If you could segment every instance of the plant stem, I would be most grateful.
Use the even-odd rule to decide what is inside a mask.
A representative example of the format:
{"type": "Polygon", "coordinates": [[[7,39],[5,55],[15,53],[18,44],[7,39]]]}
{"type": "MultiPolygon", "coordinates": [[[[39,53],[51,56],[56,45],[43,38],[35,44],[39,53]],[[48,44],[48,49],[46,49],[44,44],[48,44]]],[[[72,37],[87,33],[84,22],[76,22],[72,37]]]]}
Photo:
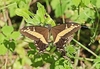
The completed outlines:
{"type": "Polygon", "coordinates": [[[83,45],[76,40],[74,38],[73,41],[74,41],[83,48],[85,49],[89,52],[96,57],[98,57],[95,53],[83,45]]]}

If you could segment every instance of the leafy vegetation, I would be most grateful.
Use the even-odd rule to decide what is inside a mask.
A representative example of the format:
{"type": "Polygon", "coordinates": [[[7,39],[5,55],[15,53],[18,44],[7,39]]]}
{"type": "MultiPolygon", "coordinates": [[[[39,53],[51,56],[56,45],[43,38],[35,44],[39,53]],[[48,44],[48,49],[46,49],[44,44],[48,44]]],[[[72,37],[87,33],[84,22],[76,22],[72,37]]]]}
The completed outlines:
{"type": "Polygon", "coordinates": [[[0,69],[34,69],[41,69],[39,68],[46,69],[100,69],[100,45],[100,10],[100,6],[99,2],[100,0],[1,0],[0,3],[0,69]],[[49,47],[45,50],[49,52],[48,53],[44,52],[45,53],[39,53],[34,44],[33,40],[30,39],[21,35],[19,31],[22,27],[32,25],[42,26],[46,26],[47,24],[51,24],[52,27],[55,26],[60,23],[62,24],[63,23],[68,22],[70,21],[75,22],[80,24],[83,27],[76,33],[75,37],[76,38],[72,40],[70,44],[65,46],[66,54],[68,56],[64,56],[63,58],[63,53],[59,53],[61,52],[55,50],[55,47],[51,44],[50,43],[49,47]]]}

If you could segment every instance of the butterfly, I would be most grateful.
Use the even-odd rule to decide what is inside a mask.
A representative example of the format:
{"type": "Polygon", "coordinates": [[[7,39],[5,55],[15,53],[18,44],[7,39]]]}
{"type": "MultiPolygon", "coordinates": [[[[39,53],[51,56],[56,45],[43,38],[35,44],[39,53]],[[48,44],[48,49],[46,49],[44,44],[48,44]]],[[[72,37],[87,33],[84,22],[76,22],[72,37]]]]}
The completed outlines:
{"type": "Polygon", "coordinates": [[[51,39],[48,37],[52,35],[53,37],[53,43],[56,47],[58,49],[63,50],[66,43],[67,43],[71,41],[74,33],[80,29],[81,27],[79,24],[71,22],[69,22],[69,23],[57,25],[58,26],[50,27],[50,28],[39,26],[28,26],[24,27],[21,29],[20,30],[21,34],[33,40],[34,40],[35,44],[36,45],[38,50],[41,51],[45,50],[48,46],[49,45],[49,41],[47,40],[51,39]]]}

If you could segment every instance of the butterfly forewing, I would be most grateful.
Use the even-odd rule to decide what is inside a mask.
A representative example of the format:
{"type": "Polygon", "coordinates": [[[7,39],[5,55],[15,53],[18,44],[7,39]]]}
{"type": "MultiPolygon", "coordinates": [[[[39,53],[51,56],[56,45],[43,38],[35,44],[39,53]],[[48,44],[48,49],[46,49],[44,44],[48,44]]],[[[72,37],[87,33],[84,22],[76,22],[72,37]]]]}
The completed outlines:
{"type": "Polygon", "coordinates": [[[66,25],[66,30],[65,28],[66,32],[66,33],[63,37],[65,38],[70,36],[79,30],[81,27],[79,24],[73,23],[69,23],[67,24],[66,25]]]}
{"type": "MultiPolygon", "coordinates": [[[[48,28],[44,27],[36,27],[35,30],[37,32],[41,34],[42,34],[42,35],[47,42],[48,42],[49,36],[49,32],[48,28]]],[[[43,41],[43,40],[42,39],[42,41],[43,41]]]]}
{"type": "Polygon", "coordinates": [[[32,26],[28,26],[26,27],[25,27],[20,30],[21,34],[22,34],[27,37],[28,37],[33,40],[34,40],[37,47],[38,47],[39,51],[42,51],[46,49],[44,48],[46,48],[48,44],[48,40],[49,32],[48,28],[42,27],[36,27],[32,26]]]}
{"type": "Polygon", "coordinates": [[[59,33],[65,29],[66,25],[65,24],[61,24],[61,25],[56,26],[52,28],[51,27],[51,32],[53,36],[54,42],[56,38],[58,33],[59,33]]]}
{"type": "Polygon", "coordinates": [[[54,43],[58,49],[63,50],[64,47],[63,47],[65,43],[67,43],[72,40],[73,35],[72,37],[73,33],[74,33],[82,27],[78,24],[74,23],[66,23],[68,24],[64,24],[53,27],[51,31],[52,34],[54,39],[54,43]]]}

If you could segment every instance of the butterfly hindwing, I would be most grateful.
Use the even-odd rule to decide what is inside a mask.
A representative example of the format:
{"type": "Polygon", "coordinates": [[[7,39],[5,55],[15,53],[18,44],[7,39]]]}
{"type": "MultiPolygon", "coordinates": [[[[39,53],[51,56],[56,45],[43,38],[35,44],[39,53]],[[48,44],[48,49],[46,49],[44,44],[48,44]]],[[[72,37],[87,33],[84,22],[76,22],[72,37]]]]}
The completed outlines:
{"type": "Polygon", "coordinates": [[[32,26],[29,26],[25,27],[20,30],[21,34],[24,34],[22,35],[26,36],[35,41],[36,46],[38,47],[39,51],[41,51],[45,50],[48,44],[48,40],[49,32],[48,28],[42,27],[36,27],[32,26]]]}

